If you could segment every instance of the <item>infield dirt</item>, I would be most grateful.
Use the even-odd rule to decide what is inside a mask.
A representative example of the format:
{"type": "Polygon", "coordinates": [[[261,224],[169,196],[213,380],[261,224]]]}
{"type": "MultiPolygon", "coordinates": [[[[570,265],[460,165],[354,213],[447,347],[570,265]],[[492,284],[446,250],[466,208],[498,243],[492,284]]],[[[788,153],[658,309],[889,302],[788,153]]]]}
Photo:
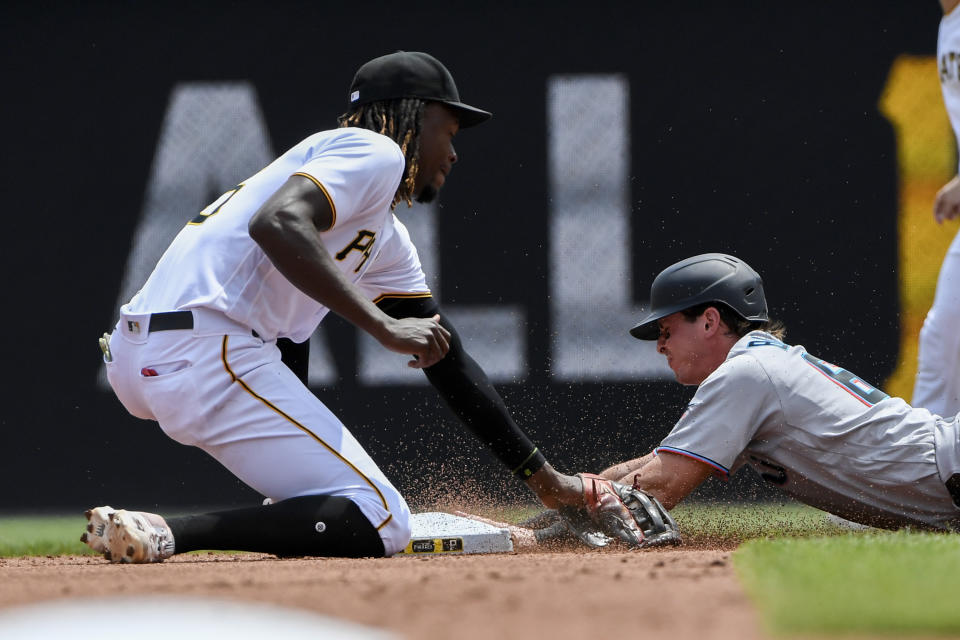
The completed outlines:
{"type": "Polygon", "coordinates": [[[188,554],[154,565],[112,565],[99,558],[83,556],[0,559],[0,608],[56,599],[161,594],[192,595],[269,603],[302,609],[386,629],[411,639],[568,638],[650,637],[666,633],[666,637],[749,640],[762,637],[756,616],[733,572],[729,548],[683,548],[627,552],[608,549],[460,556],[429,556],[376,559],[283,559],[257,554],[188,554]]]}

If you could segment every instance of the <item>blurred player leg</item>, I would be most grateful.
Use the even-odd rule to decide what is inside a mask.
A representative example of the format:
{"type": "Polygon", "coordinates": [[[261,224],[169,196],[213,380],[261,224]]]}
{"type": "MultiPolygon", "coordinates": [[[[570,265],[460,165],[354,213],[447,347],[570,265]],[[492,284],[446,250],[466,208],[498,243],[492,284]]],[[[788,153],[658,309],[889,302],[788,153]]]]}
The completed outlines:
{"type": "Polygon", "coordinates": [[[960,333],[957,329],[957,323],[960,318],[960,233],[958,233],[948,250],[939,274],[934,302],[926,317],[920,333],[919,345],[918,368],[912,402],[914,406],[923,407],[938,415],[949,417],[960,412],[960,333]]]}

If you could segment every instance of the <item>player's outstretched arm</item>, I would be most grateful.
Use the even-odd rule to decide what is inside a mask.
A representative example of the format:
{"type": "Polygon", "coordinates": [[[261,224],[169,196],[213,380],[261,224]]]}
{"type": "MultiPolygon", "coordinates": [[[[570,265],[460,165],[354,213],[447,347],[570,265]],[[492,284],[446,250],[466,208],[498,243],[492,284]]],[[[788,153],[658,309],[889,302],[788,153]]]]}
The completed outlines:
{"type": "Polygon", "coordinates": [[[666,509],[672,509],[713,473],[711,466],[689,457],[661,450],[659,454],[649,454],[640,459],[648,461],[637,470],[631,471],[616,480],[618,483],[637,487],[657,498],[666,509]]]}
{"type": "MultiPolygon", "coordinates": [[[[440,323],[450,332],[450,349],[446,357],[424,370],[429,380],[462,423],[516,476],[522,480],[534,491],[545,506],[554,508],[562,504],[583,505],[582,484],[579,478],[557,473],[520,427],[514,421],[503,400],[479,365],[467,354],[455,329],[446,317],[441,316],[440,323]]],[[[395,317],[432,317],[440,312],[433,298],[387,298],[378,304],[385,312],[395,317]]]]}
{"type": "Polygon", "coordinates": [[[934,216],[937,223],[940,224],[947,220],[950,220],[960,216],[960,175],[956,176],[947,183],[937,192],[934,203],[934,216]]]}
{"type": "Polygon", "coordinates": [[[627,476],[640,469],[654,458],[654,453],[652,452],[642,457],[626,461],[612,466],[602,471],[599,475],[605,478],[613,481],[620,482],[627,476]]]}
{"type": "Polygon", "coordinates": [[[437,317],[395,318],[382,312],[342,275],[321,240],[320,234],[332,225],[333,211],[325,195],[312,181],[301,176],[291,176],[284,185],[273,194],[253,216],[248,227],[251,238],[258,244],[278,270],[296,287],[331,310],[372,335],[389,350],[416,356],[409,365],[420,368],[430,366],[443,358],[449,348],[449,333],[441,326],[437,317]]]}

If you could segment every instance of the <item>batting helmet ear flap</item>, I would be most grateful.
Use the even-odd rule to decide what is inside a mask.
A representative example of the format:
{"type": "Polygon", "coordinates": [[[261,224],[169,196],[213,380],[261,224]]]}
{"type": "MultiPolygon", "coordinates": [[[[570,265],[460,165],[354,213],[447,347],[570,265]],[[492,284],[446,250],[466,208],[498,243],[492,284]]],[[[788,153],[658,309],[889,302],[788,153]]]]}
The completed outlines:
{"type": "Polygon", "coordinates": [[[665,269],[655,278],[651,286],[650,307],[645,317],[629,331],[637,339],[656,340],[659,336],[658,321],[667,316],[702,303],[713,302],[722,302],[743,318],[750,321],[769,321],[766,301],[761,278],[749,265],[733,256],[717,253],[708,253],[688,258],[665,269]]]}

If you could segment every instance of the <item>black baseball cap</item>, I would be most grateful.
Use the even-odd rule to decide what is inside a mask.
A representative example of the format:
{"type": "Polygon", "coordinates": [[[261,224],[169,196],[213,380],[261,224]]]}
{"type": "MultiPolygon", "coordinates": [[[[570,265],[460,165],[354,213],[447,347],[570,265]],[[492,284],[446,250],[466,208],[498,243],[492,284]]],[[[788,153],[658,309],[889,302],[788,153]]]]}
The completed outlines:
{"type": "Polygon", "coordinates": [[[458,113],[460,129],[477,125],[491,118],[491,113],[461,102],[453,77],[440,61],[427,53],[399,51],[376,58],[362,65],[356,73],[350,87],[349,96],[350,109],[371,102],[402,98],[419,98],[443,103],[458,113]]]}

